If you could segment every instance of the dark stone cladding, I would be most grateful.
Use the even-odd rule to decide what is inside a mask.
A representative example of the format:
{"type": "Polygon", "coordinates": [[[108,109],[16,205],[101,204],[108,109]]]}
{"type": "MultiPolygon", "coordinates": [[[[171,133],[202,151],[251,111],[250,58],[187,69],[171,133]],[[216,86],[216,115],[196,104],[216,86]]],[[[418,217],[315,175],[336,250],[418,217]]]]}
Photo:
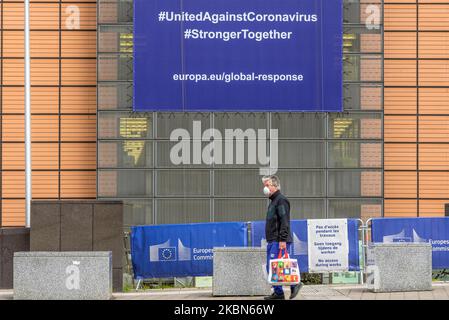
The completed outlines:
{"type": "Polygon", "coordinates": [[[15,252],[28,251],[30,250],[30,229],[22,227],[14,227],[9,228],[0,228],[0,289],[13,289],[13,257],[15,252]]]}
{"type": "Polygon", "coordinates": [[[123,263],[124,259],[123,224],[123,201],[85,200],[37,200],[32,202],[31,212],[30,251],[112,251],[113,275],[113,290],[120,293],[123,289],[123,263]]]}

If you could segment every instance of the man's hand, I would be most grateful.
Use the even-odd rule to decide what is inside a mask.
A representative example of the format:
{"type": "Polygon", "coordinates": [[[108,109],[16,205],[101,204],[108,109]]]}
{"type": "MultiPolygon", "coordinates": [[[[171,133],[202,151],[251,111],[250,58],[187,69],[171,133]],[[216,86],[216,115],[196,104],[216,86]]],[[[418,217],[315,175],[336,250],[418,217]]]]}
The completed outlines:
{"type": "Polygon", "coordinates": [[[279,242],[279,248],[280,250],[285,249],[286,249],[286,242],[279,242]]]}

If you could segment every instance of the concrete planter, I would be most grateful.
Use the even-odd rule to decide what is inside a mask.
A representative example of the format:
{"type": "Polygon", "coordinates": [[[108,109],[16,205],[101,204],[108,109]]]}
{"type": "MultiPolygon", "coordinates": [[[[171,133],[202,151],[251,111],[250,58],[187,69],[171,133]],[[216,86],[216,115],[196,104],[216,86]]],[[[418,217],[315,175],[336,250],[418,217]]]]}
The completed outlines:
{"type": "Polygon", "coordinates": [[[415,291],[432,290],[432,248],[430,243],[377,243],[370,246],[368,252],[368,257],[369,265],[366,267],[372,281],[371,289],[375,292],[415,291]]]}
{"type": "Polygon", "coordinates": [[[14,299],[25,300],[101,300],[110,299],[112,295],[112,256],[111,252],[18,252],[14,254],[14,299]]]}
{"type": "Polygon", "coordinates": [[[268,283],[263,269],[266,263],[266,248],[224,247],[226,248],[214,248],[213,251],[214,256],[213,261],[213,296],[250,296],[269,295],[271,292],[271,287],[268,283]]]}

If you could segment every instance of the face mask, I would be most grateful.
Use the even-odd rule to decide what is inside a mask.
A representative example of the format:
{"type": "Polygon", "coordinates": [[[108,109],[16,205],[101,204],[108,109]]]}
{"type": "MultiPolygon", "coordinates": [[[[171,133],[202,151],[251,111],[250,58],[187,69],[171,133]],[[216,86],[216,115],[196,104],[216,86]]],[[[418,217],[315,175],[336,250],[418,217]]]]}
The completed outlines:
{"type": "Polygon", "coordinates": [[[263,194],[264,192],[265,196],[270,196],[270,191],[268,187],[266,185],[263,189],[263,194]]]}

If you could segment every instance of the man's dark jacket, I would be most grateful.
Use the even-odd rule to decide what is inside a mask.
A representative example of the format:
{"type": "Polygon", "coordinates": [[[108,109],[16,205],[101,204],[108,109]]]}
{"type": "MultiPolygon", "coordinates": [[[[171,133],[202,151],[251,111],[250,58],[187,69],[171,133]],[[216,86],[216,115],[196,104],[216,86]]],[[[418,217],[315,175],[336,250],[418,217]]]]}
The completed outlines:
{"type": "Polygon", "coordinates": [[[290,204],[287,198],[278,190],[269,197],[271,201],[267,210],[266,223],[265,233],[267,242],[292,242],[292,239],[290,225],[290,204]]]}

